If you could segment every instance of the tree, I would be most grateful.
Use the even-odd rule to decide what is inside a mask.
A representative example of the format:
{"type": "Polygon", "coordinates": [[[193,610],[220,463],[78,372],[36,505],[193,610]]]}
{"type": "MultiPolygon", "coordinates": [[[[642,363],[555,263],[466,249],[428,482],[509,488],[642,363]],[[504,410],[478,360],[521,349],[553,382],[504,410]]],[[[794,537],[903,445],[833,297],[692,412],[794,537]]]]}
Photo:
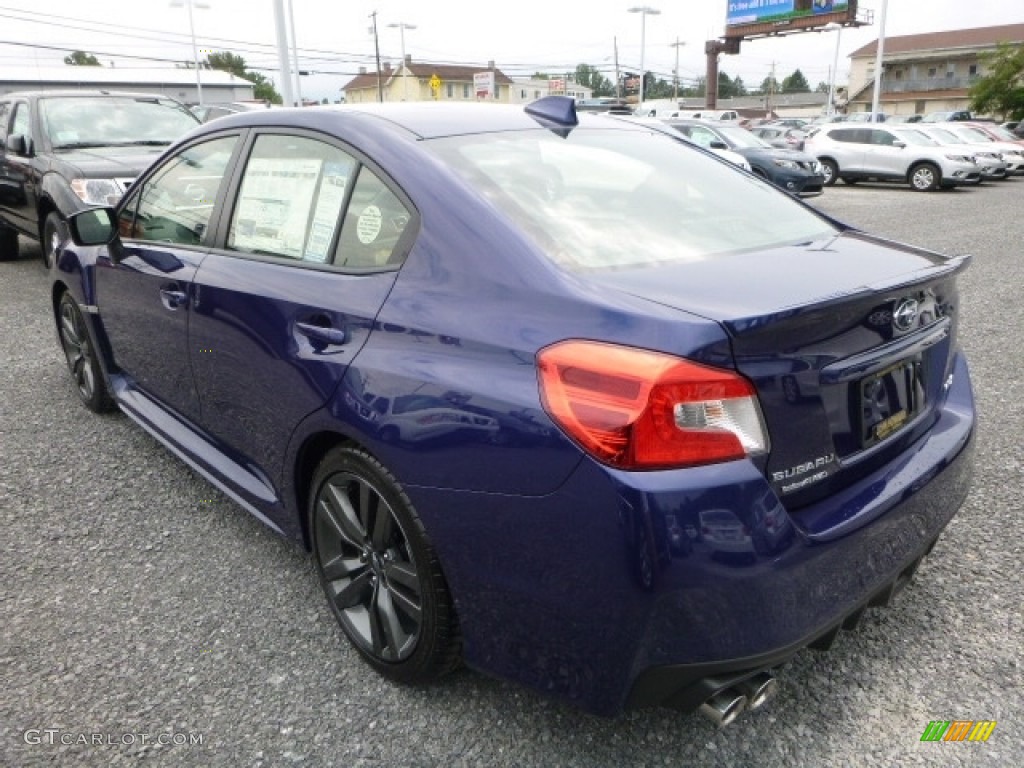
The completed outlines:
{"type": "Polygon", "coordinates": [[[736,76],[732,82],[733,95],[737,97],[744,97],[749,95],[749,91],[746,87],[744,82],[740,76],[736,76]]]}
{"type": "Polygon", "coordinates": [[[766,94],[770,92],[779,93],[781,89],[779,83],[772,75],[764,79],[761,84],[759,90],[760,94],[766,94]]]}
{"type": "Polygon", "coordinates": [[[829,83],[824,81],[820,81],[816,87],[814,92],[821,93],[828,93],[830,89],[829,83]]]}
{"type": "Polygon", "coordinates": [[[93,55],[77,49],[63,59],[66,65],[81,66],[101,66],[99,60],[93,55]]]}
{"type": "Polygon", "coordinates": [[[614,96],[615,92],[614,84],[600,73],[596,68],[581,62],[576,68],[575,73],[575,80],[578,84],[591,89],[593,97],[614,96]]]}
{"type": "Polygon", "coordinates": [[[788,93],[808,93],[811,89],[808,82],[800,69],[796,69],[793,73],[784,79],[781,87],[783,92],[788,93]]]}
{"type": "Polygon", "coordinates": [[[1003,43],[992,53],[982,56],[982,60],[988,70],[988,74],[978,79],[969,89],[972,111],[984,114],[997,113],[1010,119],[1024,119],[1024,46],[1016,46],[1003,43]]]}
{"type": "Polygon", "coordinates": [[[275,104],[281,104],[283,100],[274,87],[273,82],[265,76],[259,73],[247,70],[245,58],[227,51],[208,54],[207,63],[211,69],[229,72],[254,84],[254,98],[275,104]]]}

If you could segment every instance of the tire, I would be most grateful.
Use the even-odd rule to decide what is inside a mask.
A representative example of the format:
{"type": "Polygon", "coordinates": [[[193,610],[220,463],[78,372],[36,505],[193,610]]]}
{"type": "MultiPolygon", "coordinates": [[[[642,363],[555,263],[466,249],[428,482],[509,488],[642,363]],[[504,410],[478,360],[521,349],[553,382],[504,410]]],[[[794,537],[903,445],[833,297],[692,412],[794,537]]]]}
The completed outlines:
{"type": "Polygon", "coordinates": [[[908,182],[913,190],[922,192],[931,191],[937,188],[941,182],[941,171],[932,163],[924,162],[916,165],[911,168],[908,176],[908,182]]]}
{"type": "Polygon", "coordinates": [[[42,255],[44,267],[49,270],[54,264],[57,250],[61,243],[68,238],[69,234],[68,226],[58,212],[52,212],[47,215],[44,223],[40,248],[42,255]]]}
{"type": "Polygon", "coordinates": [[[331,450],[317,466],[310,493],[309,528],[316,569],[329,604],[345,635],[367,663],[383,676],[398,683],[417,684],[433,681],[461,664],[461,640],[453,602],[437,558],[411,502],[394,477],[376,459],[357,447],[343,446],[331,450]]]}
{"type": "Polygon", "coordinates": [[[859,181],[859,179],[851,177],[842,177],[842,181],[847,185],[852,186],[856,185],[859,181]]]}
{"type": "Polygon", "coordinates": [[[839,169],[836,163],[830,159],[820,160],[822,168],[822,172],[824,176],[823,185],[826,186],[831,186],[835,184],[839,174],[839,169]]]}
{"type": "Polygon", "coordinates": [[[70,293],[65,292],[61,297],[58,310],[59,333],[67,364],[81,401],[93,412],[100,413],[113,409],[114,403],[107,389],[106,382],[82,314],[76,302],[70,293]]]}
{"type": "Polygon", "coordinates": [[[18,258],[19,252],[19,246],[18,235],[16,231],[10,228],[0,225],[0,261],[12,261],[18,258]]]}

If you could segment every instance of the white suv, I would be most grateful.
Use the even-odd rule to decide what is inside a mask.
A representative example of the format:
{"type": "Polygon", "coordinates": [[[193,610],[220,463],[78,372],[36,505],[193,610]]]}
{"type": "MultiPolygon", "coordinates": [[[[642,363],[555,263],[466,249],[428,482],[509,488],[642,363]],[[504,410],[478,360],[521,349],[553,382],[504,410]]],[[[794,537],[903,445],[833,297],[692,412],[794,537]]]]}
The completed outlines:
{"type": "Polygon", "coordinates": [[[974,156],[969,152],[940,145],[909,126],[885,126],[872,124],[860,126],[838,123],[823,126],[806,139],[804,151],[813,155],[821,162],[826,185],[831,185],[839,178],[850,184],[867,179],[907,183],[916,191],[929,191],[937,188],[979,183],[980,171],[974,156]]]}

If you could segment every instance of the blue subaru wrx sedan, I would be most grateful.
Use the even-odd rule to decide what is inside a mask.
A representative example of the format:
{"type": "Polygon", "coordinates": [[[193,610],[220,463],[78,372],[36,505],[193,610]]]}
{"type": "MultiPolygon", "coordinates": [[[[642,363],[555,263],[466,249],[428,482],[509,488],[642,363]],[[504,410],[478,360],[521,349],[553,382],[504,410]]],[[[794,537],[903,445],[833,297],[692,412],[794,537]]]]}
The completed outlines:
{"type": "Polygon", "coordinates": [[[655,704],[703,712],[721,725],[765,701],[775,685],[772,671],[803,647],[825,647],[908,580],[966,497],[975,419],[971,382],[959,343],[957,278],[968,262],[881,239],[827,218],[768,184],[657,129],[575,113],[571,100],[554,97],[527,106],[402,104],[263,111],[226,117],[193,130],[137,179],[117,208],[79,212],[53,270],[52,303],[56,327],[79,397],[93,411],[117,407],[263,522],[311,550],[330,606],[348,639],[372,667],[391,680],[423,684],[463,663],[599,713],[655,704]]]}

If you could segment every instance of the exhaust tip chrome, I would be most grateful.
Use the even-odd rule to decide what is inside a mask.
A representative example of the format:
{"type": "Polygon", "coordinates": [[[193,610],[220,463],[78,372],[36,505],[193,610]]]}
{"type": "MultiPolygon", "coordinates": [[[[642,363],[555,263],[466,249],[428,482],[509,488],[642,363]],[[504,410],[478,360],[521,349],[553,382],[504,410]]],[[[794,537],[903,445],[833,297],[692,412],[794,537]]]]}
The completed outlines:
{"type": "Polygon", "coordinates": [[[747,705],[747,697],[734,688],[730,688],[711,697],[700,706],[699,711],[719,728],[723,728],[733,722],[743,711],[747,705]]]}
{"type": "Polygon", "coordinates": [[[736,689],[747,698],[747,708],[753,710],[761,706],[777,692],[778,687],[776,679],[768,673],[760,673],[736,685],[736,689]]]}

